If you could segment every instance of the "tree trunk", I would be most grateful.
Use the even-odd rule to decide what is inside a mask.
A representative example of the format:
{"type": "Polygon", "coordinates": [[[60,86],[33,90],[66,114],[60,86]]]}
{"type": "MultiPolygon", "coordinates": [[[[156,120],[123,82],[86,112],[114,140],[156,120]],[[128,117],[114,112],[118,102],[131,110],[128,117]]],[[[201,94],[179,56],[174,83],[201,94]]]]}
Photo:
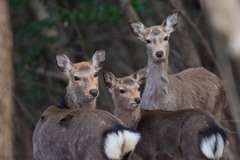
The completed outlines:
{"type": "MultiPolygon", "coordinates": [[[[181,71],[188,68],[194,68],[202,66],[198,55],[192,40],[191,39],[188,32],[186,24],[182,16],[181,15],[179,16],[178,25],[176,31],[177,31],[179,35],[173,34],[171,38],[173,43],[177,49],[177,51],[181,54],[183,58],[182,62],[178,63],[177,69],[178,68],[179,70],[177,71],[181,71]],[[181,37],[181,40],[179,40],[179,37],[181,37]]],[[[183,7],[182,1],[180,0],[177,1],[169,0],[170,3],[182,9],[183,7]]]]}
{"type": "Polygon", "coordinates": [[[1,50],[0,55],[0,96],[0,127],[0,160],[13,160],[14,158],[13,132],[13,123],[12,119],[13,109],[12,88],[13,88],[12,54],[12,39],[9,14],[8,2],[5,0],[1,0],[0,3],[0,46],[1,50]]]}

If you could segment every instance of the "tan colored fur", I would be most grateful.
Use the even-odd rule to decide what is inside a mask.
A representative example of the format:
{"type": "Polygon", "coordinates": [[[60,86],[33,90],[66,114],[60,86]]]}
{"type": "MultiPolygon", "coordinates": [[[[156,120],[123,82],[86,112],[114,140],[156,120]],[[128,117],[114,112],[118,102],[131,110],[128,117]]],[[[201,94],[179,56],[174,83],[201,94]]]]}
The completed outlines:
{"type": "Polygon", "coordinates": [[[147,28],[142,24],[140,22],[134,21],[129,22],[129,25],[133,34],[142,40],[146,44],[148,57],[149,57],[148,62],[149,70],[146,83],[145,89],[142,96],[143,101],[142,106],[145,109],[153,110],[156,109],[171,110],[175,110],[193,108],[197,108],[206,110],[213,114],[215,118],[219,119],[222,109],[226,106],[227,102],[227,90],[226,86],[223,81],[216,76],[216,75],[201,67],[197,68],[187,69],[177,74],[173,75],[168,75],[169,40],[170,34],[176,28],[177,24],[177,12],[175,11],[168,16],[161,26],[154,26],[147,28]],[[156,57],[156,52],[160,52],[161,50],[163,53],[163,57],[156,57]],[[163,39],[167,36],[167,40],[163,39]],[[151,42],[147,44],[147,40],[151,42]],[[140,27],[140,30],[135,29],[140,27]]]}
{"type": "Polygon", "coordinates": [[[97,51],[97,55],[95,54],[90,62],[84,62],[73,64],[70,61],[65,55],[57,54],[57,64],[62,71],[69,77],[69,83],[67,88],[66,103],[67,107],[57,106],[53,105],[47,108],[47,109],[43,114],[37,124],[33,136],[33,155],[36,160],[95,160],[108,160],[109,156],[117,160],[128,160],[132,151],[135,147],[140,138],[140,134],[134,130],[129,128],[118,119],[116,117],[105,111],[95,110],[97,96],[93,97],[90,95],[89,90],[94,89],[98,89],[98,78],[93,75],[102,67],[105,54],[99,54],[97,51]],[[75,81],[74,76],[78,76],[79,80],[75,81]]]}
{"type": "MultiPolygon", "coordinates": [[[[176,159],[183,160],[191,160],[195,159],[202,160],[207,160],[206,156],[204,156],[200,149],[200,133],[205,131],[212,127],[216,127],[219,128],[220,132],[224,132],[219,123],[210,113],[199,109],[191,109],[174,111],[152,110],[142,110],[140,104],[134,103],[134,99],[140,97],[140,93],[138,90],[140,84],[138,80],[133,78],[134,76],[130,76],[122,78],[117,78],[112,73],[104,71],[104,78],[106,85],[110,88],[115,106],[115,115],[128,126],[137,129],[141,134],[141,140],[137,145],[134,153],[144,160],[149,159],[159,160],[166,159],[170,160],[176,159]],[[123,81],[133,81],[133,83],[122,84],[123,81]],[[120,92],[121,89],[125,89],[125,93],[120,92]]],[[[227,158],[227,154],[229,145],[228,141],[226,141],[223,153],[222,160],[227,158]]],[[[137,72],[137,78],[139,73],[137,72]]],[[[144,78],[143,76],[140,80],[144,78]]]]}
{"type": "Polygon", "coordinates": [[[106,50],[100,50],[96,51],[91,60],[73,64],[68,58],[68,57],[60,53],[56,54],[56,59],[57,65],[61,71],[62,71],[68,76],[69,80],[69,82],[67,88],[66,101],[68,109],[69,108],[84,108],[95,109],[96,105],[96,100],[99,94],[98,85],[98,76],[94,75],[97,74],[98,70],[101,69],[105,61],[106,54],[106,50]],[[97,91],[97,95],[94,95],[96,96],[91,95],[91,91],[97,91]],[[77,80],[74,78],[78,78],[77,80]]]}
{"type": "Polygon", "coordinates": [[[73,106],[77,108],[88,108],[95,109],[97,96],[95,97],[91,96],[90,91],[91,90],[95,90],[99,88],[98,83],[98,77],[94,77],[94,75],[97,71],[95,67],[89,62],[81,62],[79,63],[73,64],[72,70],[70,71],[69,76],[69,83],[67,87],[67,93],[66,97],[67,105],[69,106],[73,106]],[[74,76],[78,76],[80,79],[80,81],[74,81],[74,76]]]}
{"type": "Polygon", "coordinates": [[[53,105],[48,108],[43,114],[36,126],[33,137],[33,150],[34,156],[36,160],[75,160],[79,159],[86,160],[107,160],[107,158],[103,151],[104,147],[104,137],[103,133],[107,130],[112,129],[117,125],[125,126],[121,121],[109,113],[105,111],[98,110],[80,109],[63,109],[53,105]]]}

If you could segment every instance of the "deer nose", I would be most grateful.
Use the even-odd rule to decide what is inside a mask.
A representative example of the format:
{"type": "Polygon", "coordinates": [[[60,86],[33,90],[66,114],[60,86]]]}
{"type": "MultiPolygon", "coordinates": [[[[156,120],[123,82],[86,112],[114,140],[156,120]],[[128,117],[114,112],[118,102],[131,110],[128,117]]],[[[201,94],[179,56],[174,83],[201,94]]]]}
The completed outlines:
{"type": "Polygon", "coordinates": [[[157,57],[162,57],[163,55],[163,51],[157,51],[156,54],[157,57]]]}
{"type": "Polygon", "coordinates": [[[96,89],[94,90],[90,90],[90,94],[94,97],[96,97],[98,94],[98,90],[96,89]]]}
{"type": "Polygon", "coordinates": [[[138,105],[141,101],[141,99],[139,98],[135,98],[135,101],[138,105]]]}

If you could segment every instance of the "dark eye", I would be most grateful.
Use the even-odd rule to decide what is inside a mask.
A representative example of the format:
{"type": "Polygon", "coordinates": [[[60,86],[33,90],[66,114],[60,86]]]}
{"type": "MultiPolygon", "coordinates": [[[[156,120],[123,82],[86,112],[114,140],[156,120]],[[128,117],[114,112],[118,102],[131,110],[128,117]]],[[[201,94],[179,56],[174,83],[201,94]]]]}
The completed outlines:
{"type": "Polygon", "coordinates": [[[146,40],[147,43],[151,43],[151,41],[150,40],[146,40]]]}
{"type": "Polygon", "coordinates": [[[98,77],[98,74],[97,71],[94,75],[94,77],[98,77]]]}
{"type": "Polygon", "coordinates": [[[80,81],[80,78],[76,76],[74,76],[74,80],[76,81],[80,81]]]}
{"type": "Polygon", "coordinates": [[[139,86],[138,91],[140,91],[140,87],[139,86]]]}
{"type": "Polygon", "coordinates": [[[165,41],[168,40],[168,36],[165,36],[164,39],[165,41]]]}
{"type": "Polygon", "coordinates": [[[124,93],[126,91],[123,89],[119,91],[121,92],[119,93],[124,93]]]}

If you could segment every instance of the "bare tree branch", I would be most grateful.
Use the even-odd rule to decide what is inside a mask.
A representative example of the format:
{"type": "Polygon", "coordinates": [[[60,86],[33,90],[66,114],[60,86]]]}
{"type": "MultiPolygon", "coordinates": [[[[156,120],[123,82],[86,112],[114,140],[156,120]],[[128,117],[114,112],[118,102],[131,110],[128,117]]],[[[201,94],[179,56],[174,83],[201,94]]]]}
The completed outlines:
{"type": "Polygon", "coordinates": [[[31,123],[35,125],[37,121],[36,121],[34,117],[33,119],[33,117],[27,108],[23,103],[19,97],[14,93],[13,94],[14,98],[16,103],[18,104],[19,108],[23,111],[26,116],[31,122],[31,123]]]}
{"type": "Polygon", "coordinates": [[[139,17],[132,6],[130,2],[130,0],[119,0],[121,8],[123,9],[127,16],[129,20],[136,20],[140,21],[140,18],[139,17]]]}
{"type": "Polygon", "coordinates": [[[205,39],[203,35],[197,26],[190,18],[185,12],[185,11],[175,5],[173,0],[168,0],[169,3],[172,8],[178,10],[179,13],[185,20],[193,29],[195,31],[199,38],[199,40],[203,47],[205,48],[206,52],[210,58],[212,62],[214,65],[214,69],[215,75],[216,73],[219,77],[220,75],[219,67],[215,60],[214,56],[213,51],[212,51],[210,46],[206,39],[205,39]]]}

